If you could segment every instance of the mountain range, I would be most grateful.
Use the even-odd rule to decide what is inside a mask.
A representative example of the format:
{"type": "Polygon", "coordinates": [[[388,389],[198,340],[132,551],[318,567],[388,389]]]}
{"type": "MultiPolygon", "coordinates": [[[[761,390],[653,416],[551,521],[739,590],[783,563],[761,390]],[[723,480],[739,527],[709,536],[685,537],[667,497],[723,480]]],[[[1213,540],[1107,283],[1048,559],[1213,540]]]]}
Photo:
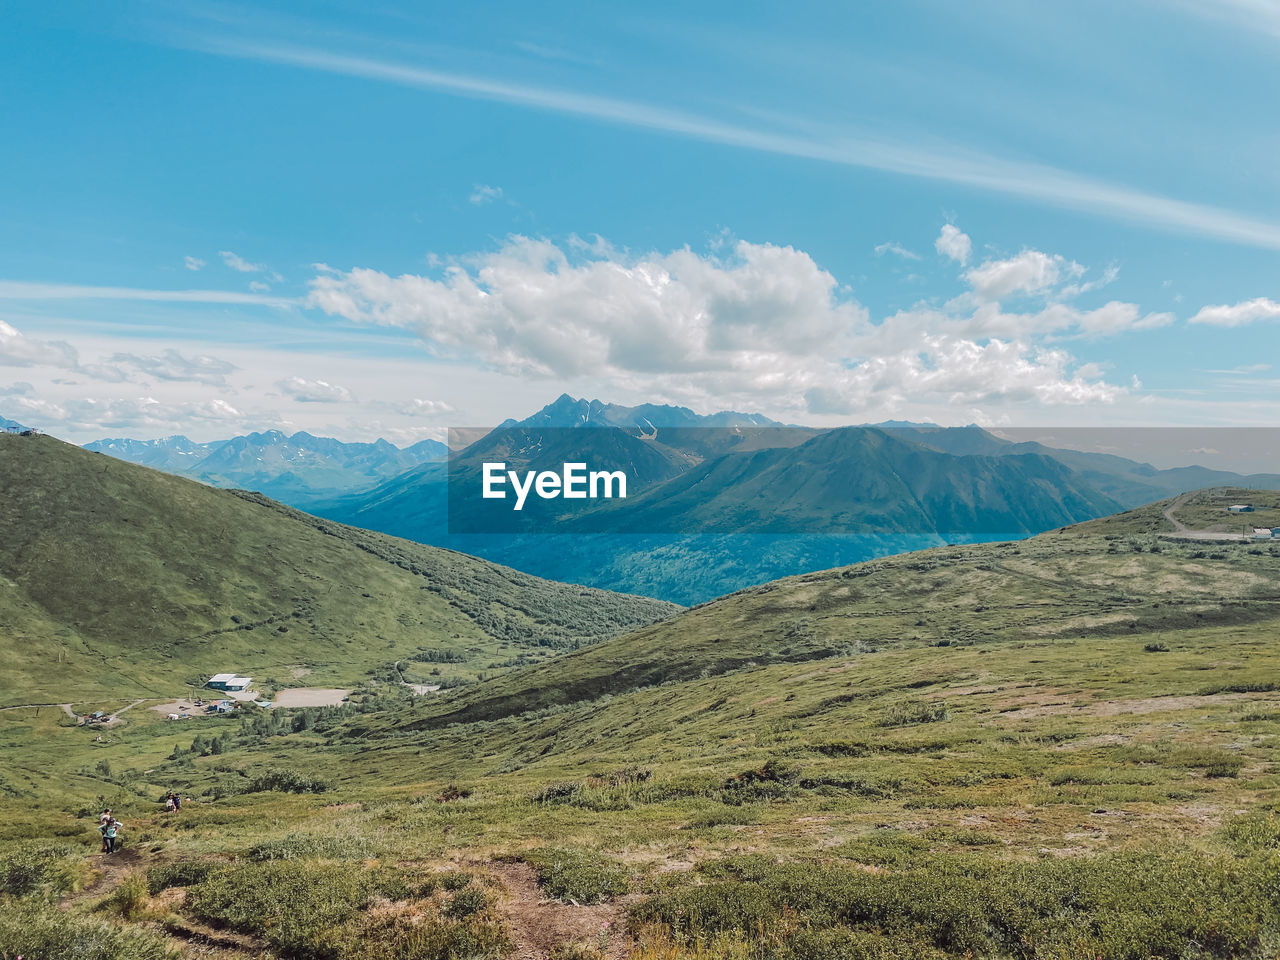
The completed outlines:
{"type": "Polygon", "coordinates": [[[106,439],[86,444],[86,449],[218,486],[251,489],[288,502],[298,502],[360,489],[397,475],[423,463],[446,458],[449,448],[437,440],[424,440],[402,449],[383,439],[367,442],[348,443],[303,432],[288,435],[273,429],[201,444],[179,435],[156,440],[106,439]]]}
{"type": "Polygon", "coordinates": [[[449,465],[428,464],[365,491],[309,505],[313,512],[352,524],[468,552],[550,578],[645,594],[689,604],[780,577],[942,544],[1023,537],[1209,485],[1280,488],[1280,476],[1248,476],[1196,467],[1163,470],[1129,459],[1009,440],[978,427],[949,428],[901,421],[831,430],[791,427],[741,414],[717,414],[708,423],[683,407],[626,407],[564,396],[524,420],[510,420],[454,454],[449,465]],[[569,458],[625,468],[636,481],[628,499],[592,509],[553,502],[532,504],[526,517],[499,506],[500,526],[490,525],[480,512],[487,504],[456,496],[459,489],[478,488],[481,463],[492,458],[519,469],[548,469],[569,458]]]}
{"type": "Polygon", "coordinates": [[[1280,476],[1240,474],[1194,466],[1163,470],[1122,456],[1065,449],[1005,437],[976,426],[953,428],[901,421],[834,429],[788,426],[760,415],[727,411],[703,416],[685,407],[651,404],[627,406],[563,395],[530,416],[471,433],[455,430],[453,456],[444,444],[429,440],[402,450],[382,440],[360,444],[270,430],[203,445],[178,436],[156,441],[103,440],[87,448],[219,486],[253,489],[326,518],[484,557],[536,575],[689,604],[779,577],[942,544],[1022,537],[1206,486],[1280,487],[1280,476]],[[603,503],[531,500],[521,513],[466,493],[479,488],[482,464],[498,459],[519,470],[557,469],[562,462],[584,460],[628,472],[628,499],[603,503]]]}

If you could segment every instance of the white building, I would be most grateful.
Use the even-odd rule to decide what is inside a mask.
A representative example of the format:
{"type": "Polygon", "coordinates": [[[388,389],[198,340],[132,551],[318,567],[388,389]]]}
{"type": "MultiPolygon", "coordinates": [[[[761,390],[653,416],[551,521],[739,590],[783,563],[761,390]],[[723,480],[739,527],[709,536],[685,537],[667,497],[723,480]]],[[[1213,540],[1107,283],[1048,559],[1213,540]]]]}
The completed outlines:
{"type": "Polygon", "coordinates": [[[1238,513],[1253,512],[1253,507],[1249,504],[1235,504],[1228,507],[1228,511],[1231,513],[1238,513]]]}
{"type": "Polygon", "coordinates": [[[1270,540],[1273,536],[1273,530],[1270,528],[1253,528],[1252,540],[1270,540]]]}
{"type": "Polygon", "coordinates": [[[232,673],[224,673],[213,676],[205,685],[213,689],[232,691],[244,691],[252,684],[252,678],[239,676],[232,673]]]}

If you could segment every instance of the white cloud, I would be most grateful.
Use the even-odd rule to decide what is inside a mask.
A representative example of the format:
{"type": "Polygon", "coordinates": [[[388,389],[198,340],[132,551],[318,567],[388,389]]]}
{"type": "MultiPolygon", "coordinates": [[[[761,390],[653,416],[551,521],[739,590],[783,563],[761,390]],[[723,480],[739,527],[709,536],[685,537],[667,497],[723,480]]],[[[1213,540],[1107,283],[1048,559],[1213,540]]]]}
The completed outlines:
{"type": "Polygon", "coordinates": [[[250,262],[233,252],[224,250],[218,252],[225,265],[236,271],[246,273],[263,273],[278,282],[283,279],[279,274],[274,272],[264,265],[250,262]]]}
{"type": "Polygon", "coordinates": [[[882,256],[887,253],[890,253],[905,259],[917,261],[921,259],[920,255],[904,247],[897,242],[889,241],[875,246],[874,251],[877,256],[882,256]]]}
{"type": "Polygon", "coordinates": [[[194,382],[225,387],[227,375],[237,368],[231,363],[207,355],[186,356],[172,347],[157,355],[141,355],[129,353],[116,353],[98,362],[83,362],[77,350],[70,344],[63,341],[36,340],[28,337],[4,321],[0,321],[0,366],[47,367],[75,372],[99,380],[117,383],[134,381],[141,376],[162,380],[194,382]]]}
{"type": "Polygon", "coordinates": [[[194,424],[222,424],[227,430],[245,425],[247,416],[224,399],[167,403],[150,396],[101,398],[95,397],[72,398],[57,402],[44,399],[18,398],[18,407],[47,423],[55,423],[63,430],[97,433],[108,431],[149,433],[168,433],[189,428],[194,424]]]}
{"type": "Polygon", "coordinates": [[[500,187],[478,184],[474,186],[473,191],[469,197],[469,202],[475,205],[484,205],[502,199],[504,190],[500,187]]]}
{"type": "Polygon", "coordinates": [[[184,259],[184,265],[186,269],[193,271],[199,271],[206,265],[204,260],[202,259],[191,256],[186,256],[184,259]]]}
{"type": "Polygon", "coordinates": [[[309,379],[296,376],[292,376],[278,382],[277,386],[286,394],[298,402],[309,403],[329,403],[350,401],[352,397],[350,391],[345,388],[320,379],[309,379]]]}
{"type": "Polygon", "coordinates": [[[455,408],[450,404],[443,401],[416,398],[395,405],[396,411],[406,415],[428,418],[454,412],[455,408]]]}
{"type": "Polygon", "coordinates": [[[1280,320],[1280,302],[1265,298],[1256,298],[1231,305],[1215,305],[1205,306],[1190,319],[1192,323],[1234,327],[1262,320],[1280,320]]]}
{"type": "Polygon", "coordinates": [[[439,278],[414,275],[390,276],[374,270],[324,271],[312,281],[309,305],[347,320],[398,327],[417,333],[433,354],[524,377],[595,378],[628,389],[717,406],[791,408],[815,412],[854,411],[899,400],[977,403],[998,398],[1047,404],[1109,402],[1124,390],[1101,381],[1098,371],[1074,371],[1071,356],[1027,340],[1044,328],[1104,332],[1143,321],[1137,310],[1088,312],[1056,305],[1035,315],[1002,314],[995,303],[979,307],[970,317],[916,311],[873,324],[864,309],[802,250],[738,241],[722,253],[699,255],[687,249],[638,256],[619,252],[603,241],[570,253],[549,242],[513,236],[499,251],[467,258],[448,267],[439,278]],[[1011,334],[997,337],[992,331],[1006,326],[1011,334]]]}
{"type": "Polygon", "coordinates": [[[257,280],[249,282],[249,289],[254,292],[266,292],[270,290],[270,285],[265,282],[257,280]]]}
{"type": "Polygon", "coordinates": [[[262,272],[265,268],[263,265],[251,263],[245,260],[234,252],[225,251],[218,251],[226,266],[236,271],[250,273],[262,272]]]}
{"type": "Polygon", "coordinates": [[[1036,250],[1028,249],[1009,259],[987,261],[967,272],[964,277],[977,295],[985,300],[997,300],[1012,294],[1040,294],[1057,285],[1060,279],[1079,277],[1084,271],[1083,267],[1058,255],[1048,255],[1036,250]]]}
{"type": "Polygon", "coordinates": [[[106,363],[121,368],[130,368],[145,376],[167,381],[200,383],[217,386],[226,386],[227,376],[237,369],[233,363],[206,355],[186,356],[171,347],[159,355],[141,355],[125,353],[117,353],[107,358],[106,363]]]}
{"type": "Polygon", "coordinates": [[[72,346],[64,341],[44,340],[30,338],[4,321],[0,319],[0,365],[21,367],[48,366],[75,369],[78,364],[78,353],[72,346]]]}
{"type": "Polygon", "coordinates": [[[937,252],[963,265],[967,264],[971,254],[972,245],[970,237],[952,224],[943,224],[939,235],[935,242],[935,248],[937,252]]]}
{"type": "Polygon", "coordinates": [[[984,344],[946,337],[924,337],[918,348],[878,358],[853,368],[832,384],[813,388],[806,394],[809,409],[814,413],[853,414],[874,404],[900,404],[925,397],[940,399],[952,404],[988,403],[993,401],[1036,402],[1048,406],[1112,402],[1126,390],[1092,378],[1098,372],[1084,369],[1072,372],[1072,359],[1065,351],[1038,349],[1022,343],[993,339],[984,344]]]}
{"type": "Polygon", "coordinates": [[[542,376],[593,375],[609,371],[653,372],[726,370],[749,363],[763,353],[808,355],[844,341],[865,318],[865,311],[853,301],[837,299],[837,281],[804,253],[791,248],[738,242],[729,258],[698,256],[687,249],[638,257],[585,255],[575,259],[550,242],[514,237],[498,251],[447,269],[441,280],[409,274],[394,278],[368,268],[317,276],[313,281],[309,305],[348,319],[413,329],[438,354],[469,357],[511,374],[542,376]]]}

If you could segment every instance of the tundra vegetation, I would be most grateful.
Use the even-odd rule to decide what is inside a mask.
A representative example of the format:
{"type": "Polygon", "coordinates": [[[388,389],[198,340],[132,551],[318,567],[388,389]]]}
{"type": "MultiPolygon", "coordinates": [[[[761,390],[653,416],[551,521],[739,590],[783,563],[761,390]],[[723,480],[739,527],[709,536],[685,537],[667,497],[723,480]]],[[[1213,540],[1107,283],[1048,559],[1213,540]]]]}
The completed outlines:
{"type": "Polygon", "coordinates": [[[1280,953],[1280,652],[1277,648],[1279,549],[1268,545],[1183,543],[1162,538],[1165,503],[1015,543],[942,548],[779,581],[429,699],[371,679],[342,707],[260,711],[178,725],[141,709],[98,739],[54,708],[0,710],[5,817],[0,818],[0,954],[48,958],[498,958],[509,957],[790,960],[994,957],[1013,960],[1263,958],[1280,953]],[[95,822],[106,805],[125,823],[122,853],[98,855],[95,822]],[[191,798],[174,814],[158,802],[172,788],[191,798]]]}

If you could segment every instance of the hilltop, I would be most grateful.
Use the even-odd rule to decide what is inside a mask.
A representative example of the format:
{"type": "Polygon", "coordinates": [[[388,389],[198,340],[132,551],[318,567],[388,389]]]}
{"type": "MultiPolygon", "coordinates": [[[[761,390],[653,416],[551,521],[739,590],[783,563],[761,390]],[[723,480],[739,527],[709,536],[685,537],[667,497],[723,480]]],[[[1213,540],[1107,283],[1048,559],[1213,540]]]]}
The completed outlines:
{"type": "Polygon", "coordinates": [[[674,609],[665,603],[549,582],[463,555],[321,521],[253,493],[221,490],[90,452],[48,437],[0,434],[0,643],[7,668],[0,675],[0,703],[22,703],[172,694],[204,675],[230,670],[259,677],[260,686],[359,682],[379,669],[412,679],[433,669],[445,683],[468,681],[526,658],[574,648],[665,615],[674,609]]]}

